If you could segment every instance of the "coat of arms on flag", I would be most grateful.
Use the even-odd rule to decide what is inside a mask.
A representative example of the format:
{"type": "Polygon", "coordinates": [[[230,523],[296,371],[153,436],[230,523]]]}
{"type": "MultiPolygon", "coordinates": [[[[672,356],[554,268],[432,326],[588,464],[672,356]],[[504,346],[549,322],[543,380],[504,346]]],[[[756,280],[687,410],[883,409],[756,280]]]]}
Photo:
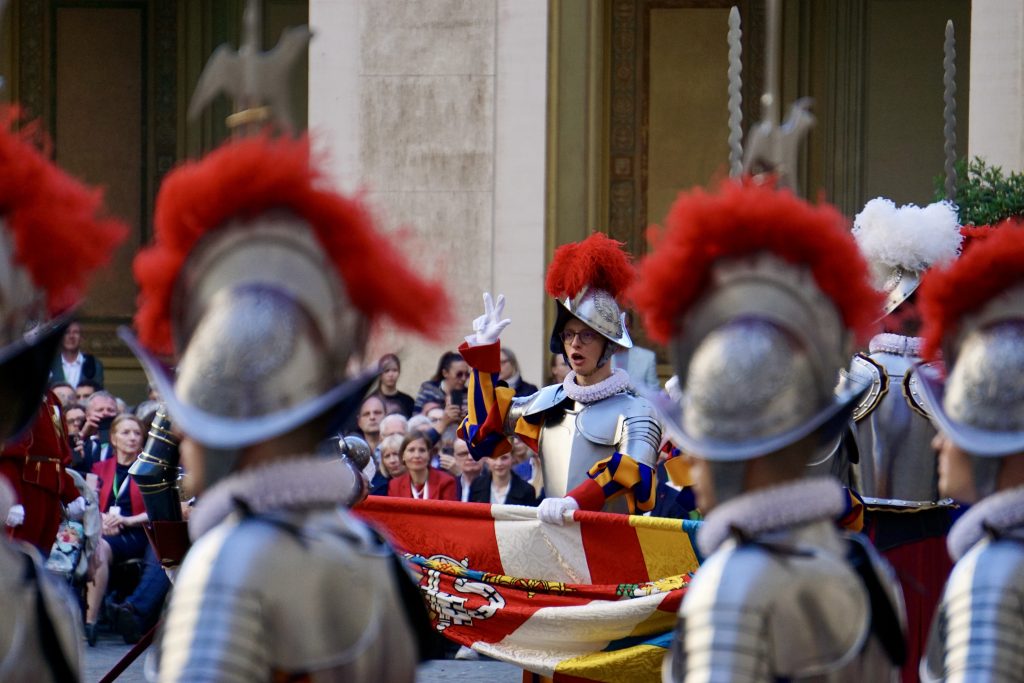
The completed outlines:
{"type": "Polygon", "coordinates": [[[491,657],[516,664],[529,671],[561,681],[644,681],[656,679],[676,620],[676,612],[699,560],[693,538],[699,522],[576,511],[576,523],[559,527],[538,522],[534,508],[439,501],[423,501],[371,496],[355,510],[389,537],[396,549],[404,553],[419,583],[436,629],[452,640],[491,657]]]}

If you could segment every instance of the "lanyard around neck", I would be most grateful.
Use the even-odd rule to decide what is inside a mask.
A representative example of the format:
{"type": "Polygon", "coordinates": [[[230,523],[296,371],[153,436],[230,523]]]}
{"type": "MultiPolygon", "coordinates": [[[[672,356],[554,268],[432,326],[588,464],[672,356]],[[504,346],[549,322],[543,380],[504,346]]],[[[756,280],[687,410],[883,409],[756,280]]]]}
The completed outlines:
{"type": "Polygon", "coordinates": [[[413,499],[429,499],[429,481],[425,481],[423,486],[421,490],[418,492],[415,486],[410,477],[410,486],[413,499]]]}

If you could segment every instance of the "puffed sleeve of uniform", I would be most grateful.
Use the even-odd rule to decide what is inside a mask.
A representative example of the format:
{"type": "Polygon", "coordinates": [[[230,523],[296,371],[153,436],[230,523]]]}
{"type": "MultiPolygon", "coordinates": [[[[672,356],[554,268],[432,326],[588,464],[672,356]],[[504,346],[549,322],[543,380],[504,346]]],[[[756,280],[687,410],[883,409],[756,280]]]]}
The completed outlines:
{"type": "Polygon", "coordinates": [[[588,473],[588,479],[567,494],[576,500],[583,510],[600,510],[608,499],[622,495],[626,496],[629,512],[635,514],[652,510],[657,501],[656,495],[657,479],[656,467],[661,444],[661,424],[652,405],[646,399],[634,398],[627,414],[621,417],[617,448],[613,454],[592,466],[588,473]]]}
{"type": "Polygon", "coordinates": [[[500,342],[486,345],[472,346],[464,342],[458,349],[471,369],[468,385],[468,414],[458,429],[458,437],[466,441],[474,458],[496,457],[512,450],[507,436],[516,434],[533,450],[537,451],[542,415],[526,416],[523,409],[534,396],[516,397],[513,388],[498,386],[498,375],[500,368],[500,342]]]}

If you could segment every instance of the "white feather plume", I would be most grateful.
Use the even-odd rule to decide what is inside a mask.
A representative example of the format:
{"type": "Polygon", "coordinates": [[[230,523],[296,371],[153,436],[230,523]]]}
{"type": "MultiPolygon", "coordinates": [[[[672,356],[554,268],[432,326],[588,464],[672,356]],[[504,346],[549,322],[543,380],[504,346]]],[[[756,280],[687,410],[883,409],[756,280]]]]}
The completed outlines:
{"type": "Polygon", "coordinates": [[[947,201],[936,202],[923,207],[912,204],[898,207],[891,200],[879,197],[868,202],[854,220],[853,234],[863,254],[873,266],[901,267],[913,271],[922,271],[934,265],[947,263],[955,259],[960,252],[962,237],[955,207],[947,201]]]}

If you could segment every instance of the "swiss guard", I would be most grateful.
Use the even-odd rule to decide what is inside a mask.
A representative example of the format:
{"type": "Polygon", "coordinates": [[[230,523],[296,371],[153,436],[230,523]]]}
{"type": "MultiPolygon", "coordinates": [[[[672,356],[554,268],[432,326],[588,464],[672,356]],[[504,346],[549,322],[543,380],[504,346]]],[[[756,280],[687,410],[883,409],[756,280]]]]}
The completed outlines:
{"type": "MultiPolygon", "coordinates": [[[[426,613],[402,566],[380,537],[344,509],[365,497],[368,482],[351,460],[318,455],[315,448],[356,409],[374,374],[348,377],[345,369],[362,355],[371,325],[385,318],[416,332],[439,333],[449,314],[441,286],[417,277],[376,228],[366,205],[334,191],[316,163],[309,139],[269,135],[274,98],[255,88],[261,82],[234,78],[234,67],[256,58],[250,8],[246,41],[237,60],[223,59],[207,74],[226,88],[248,86],[235,100],[245,106],[228,123],[253,132],[169,173],[155,203],[155,243],[137,256],[134,266],[141,292],[136,321],[138,336],[123,332],[164,401],[170,421],[182,432],[181,458],[199,496],[189,520],[192,544],[177,576],[159,642],[159,681],[413,681],[418,655],[411,614],[426,613]],[[176,375],[159,362],[158,353],[175,359],[176,375]]],[[[289,31],[281,40],[289,50],[309,36],[289,31]]]]}
{"type": "Polygon", "coordinates": [[[953,524],[946,543],[955,563],[934,619],[921,674],[928,681],[1019,681],[1024,671],[1024,504],[1024,229],[1009,224],[992,230],[990,237],[969,246],[961,258],[948,269],[929,273],[921,287],[920,306],[925,321],[923,355],[930,360],[941,356],[945,371],[935,364],[920,369],[925,395],[939,433],[936,442],[939,452],[939,492],[973,506],[953,524]]]}
{"type": "Polygon", "coordinates": [[[932,267],[946,266],[958,257],[963,239],[955,207],[945,200],[921,207],[915,205],[897,206],[886,198],[876,198],[868,202],[854,220],[853,235],[872,270],[874,286],[884,294],[882,332],[871,339],[867,352],[855,355],[848,373],[871,387],[854,410],[857,460],[853,485],[865,502],[864,531],[895,570],[903,587],[908,619],[908,655],[904,670],[904,681],[917,679],[917,668],[938,599],[952,565],[946,552],[945,541],[955,505],[938,492],[936,453],[931,443],[935,435],[916,370],[921,354],[920,320],[916,293],[923,276],[932,267]]]}
{"type": "Polygon", "coordinates": [[[836,522],[847,510],[848,497],[840,483],[830,476],[809,476],[807,465],[829,449],[865,389],[852,381],[834,394],[838,371],[846,365],[854,337],[865,338],[872,330],[881,299],[869,283],[868,270],[838,211],[826,205],[811,206],[785,190],[747,178],[725,182],[716,193],[694,190],[678,197],[652,255],[642,263],[635,299],[651,334],[669,345],[682,393],[664,419],[670,438],[690,458],[698,505],[706,517],[697,539],[706,559],[695,576],[680,608],[678,625],[662,674],[672,683],[718,680],[789,680],[816,677],[830,681],[896,681],[904,655],[903,610],[898,583],[865,538],[842,534],[836,522]]]}
{"type": "Polygon", "coordinates": [[[80,674],[81,615],[75,598],[46,574],[39,552],[49,553],[63,517],[82,517],[86,504],[65,469],[70,463],[65,427],[56,397],[45,389],[50,367],[74,308],[82,302],[90,275],[108,261],[128,231],[122,223],[102,216],[101,194],[70,177],[42,155],[33,140],[34,125],[13,133],[19,115],[14,108],[4,108],[0,114],[0,445],[0,520],[6,522],[6,534],[0,534],[0,681],[78,681],[80,674]]]}
{"type": "Polygon", "coordinates": [[[511,448],[506,437],[515,433],[541,456],[545,497],[538,509],[538,517],[547,523],[563,524],[566,514],[579,509],[641,514],[655,505],[656,469],[662,430],[652,404],[635,393],[625,370],[612,368],[611,358],[615,351],[632,346],[618,299],[633,282],[636,273],[621,244],[598,232],[584,240],[559,247],[548,269],[546,291],[556,299],[558,313],[548,342],[551,352],[563,355],[570,370],[562,384],[549,385],[531,396],[515,397],[512,389],[498,385],[500,333],[511,321],[502,318],[503,296],[494,301],[485,293],[485,313],[474,322],[474,331],[458,349],[472,369],[469,385],[469,413],[459,430],[475,458],[499,455],[511,448]]]}

